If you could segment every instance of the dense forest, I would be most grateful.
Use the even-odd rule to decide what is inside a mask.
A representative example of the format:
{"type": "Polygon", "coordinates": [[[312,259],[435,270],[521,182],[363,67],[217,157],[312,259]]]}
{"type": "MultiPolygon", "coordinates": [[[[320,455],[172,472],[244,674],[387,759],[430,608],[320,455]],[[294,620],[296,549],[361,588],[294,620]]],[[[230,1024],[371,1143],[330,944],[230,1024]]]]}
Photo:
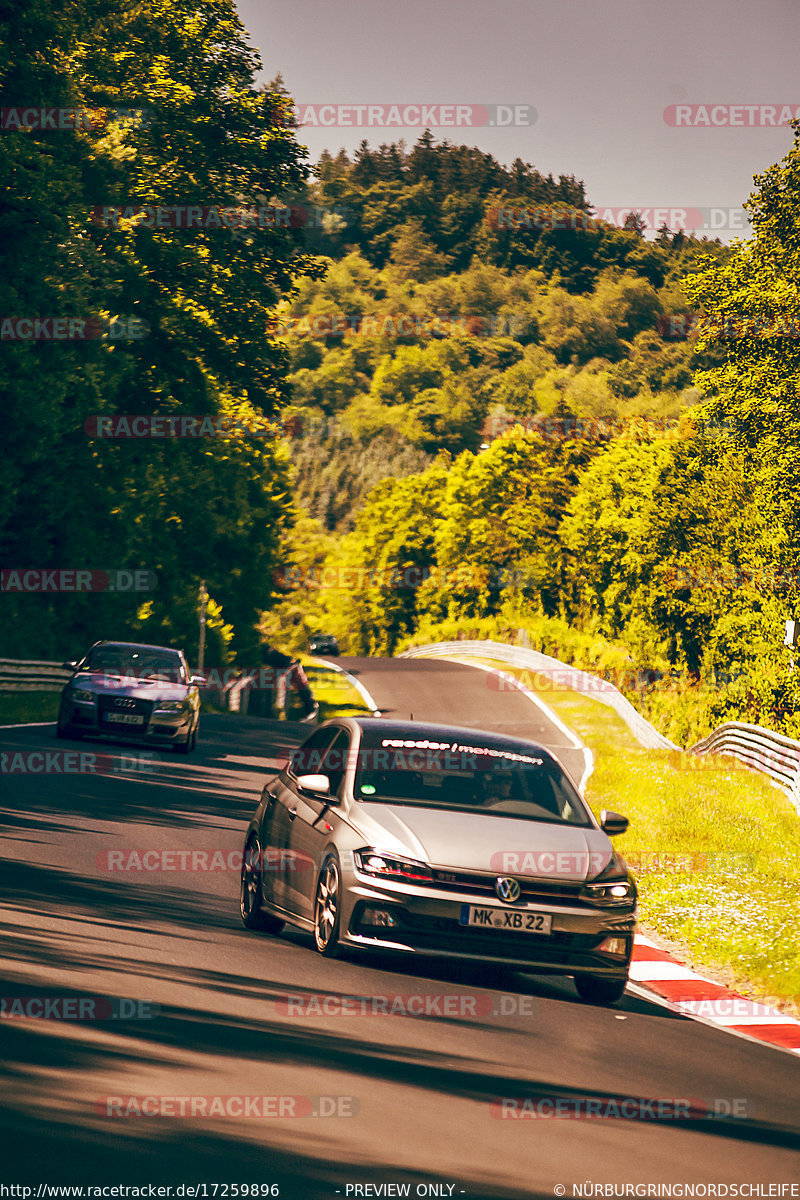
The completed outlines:
{"type": "Polygon", "coordinates": [[[304,281],[281,309],[290,358],[297,493],[310,515],[293,541],[264,630],[300,645],[310,626],[330,628],[352,653],[390,653],[415,642],[463,636],[526,637],[532,645],[614,679],[676,741],[692,740],[725,719],[745,719],[800,735],[794,653],[782,645],[785,620],[797,614],[800,451],[798,396],[800,153],[796,140],[785,160],[759,178],[748,205],[754,236],[733,248],[664,230],[648,242],[634,216],[626,230],[542,215],[590,208],[574,178],[545,179],[519,161],[508,173],[474,150],[421,141],[408,156],[400,145],[323,160],[314,194],[319,205],[335,201],[351,215],[324,277],[304,281]],[[537,219],[512,234],[495,229],[497,212],[536,207],[537,219]],[[358,482],[373,485],[383,457],[386,477],[363,498],[358,482]],[[429,457],[423,469],[413,467],[412,447],[429,457]],[[393,231],[385,215],[402,195],[393,231]],[[398,314],[412,319],[400,337],[398,314]]]}
{"type": "Polygon", "coordinates": [[[35,1],[0,14],[2,93],[80,117],[56,130],[5,114],[0,156],[5,193],[0,215],[5,475],[0,504],[0,557],[3,568],[2,655],[35,658],[70,657],[100,636],[171,642],[197,653],[197,590],[204,579],[210,592],[209,665],[252,662],[262,639],[299,649],[312,627],[328,627],[349,651],[391,653],[414,640],[465,635],[517,637],[617,679],[650,680],[638,701],[680,741],[731,715],[799,733],[792,651],[782,646],[784,624],[798,605],[800,166],[797,133],[785,159],[759,177],[748,207],[753,236],[733,247],[666,227],[650,232],[635,211],[618,228],[597,215],[577,175],[546,176],[519,158],[507,167],[476,148],[421,138],[307,160],[282,83],[257,86],[259,65],[230,0],[210,0],[200,15],[190,0],[146,0],[134,6],[65,4],[58,14],[35,1]],[[147,591],[34,592],[13,583],[25,568],[143,572],[147,591]],[[211,436],[120,437],[101,432],[130,414],[211,422],[211,436]],[[34,318],[47,330],[66,320],[96,331],[85,339],[18,336],[34,318]]]}
{"type": "Polygon", "coordinates": [[[635,211],[619,229],[595,217],[580,183],[568,175],[555,181],[517,159],[508,170],[475,148],[436,143],[426,132],[409,153],[401,142],[371,150],[364,142],[351,162],[345,153],[324,155],[302,199],[314,248],[328,267],[323,277],[301,280],[293,296],[279,307],[274,328],[289,348],[292,403],[301,417],[295,453],[298,501],[328,529],[346,529],[383,459],[385,474],[400,474],[414,457],[398,448],[397,435],[427,455],[472,449],[521,419],[531,427],[549,415],[627,421],[641,416],[668,421],[699,400],[692,370],[722,361],[718,348],[710,345],[698,356],[699,329],[681,281],[704,256],[724,261],[729,251],[719,243],[662,228],[649,242],[635,211]],[[366,456],[371,469],[360,474],[366,456]]]}
{"type": "Polygon", "coordinates": [[[0,145],[0,275],[4,324],[0,371],[3,417],[4,485],[0,495],[0,560],[5,569],[0,654],[38,658],[72,657],[97,638],[121,636],[196,646],[198,584],[203,577],[245,654],[258,646],[253,626],[291,521],[287,446],[274,436],[120,439],[95,437],[98,416],[195,414],[246,428],[278,413],[287,396],[285,347],[264,335],[270,312],[303,273],[318,271],[289,222],[268,219],[271,197],[303,187],[309,170],[284,113],[284,100],[254,84],[260,65],[230,0],[208,0],[201,11],[187,0],[46,4],[33,1],[0,7],[0,91],[25,109],[5,109],[0,145]],[[17,590],[14,570],[44,567],[105,573],[143,568],[156,580],[149,591],[39,592],[17,590]],[[135,322],[137,337],[104,334],[83,339],[14,337],[30,322],[71,322],[124,332],[135,322]],[[190,205],[201,214],[200,222],[185,220],[190,205]],[[106,210],[123,212],[119,220],[103,220],[106,210]]]}

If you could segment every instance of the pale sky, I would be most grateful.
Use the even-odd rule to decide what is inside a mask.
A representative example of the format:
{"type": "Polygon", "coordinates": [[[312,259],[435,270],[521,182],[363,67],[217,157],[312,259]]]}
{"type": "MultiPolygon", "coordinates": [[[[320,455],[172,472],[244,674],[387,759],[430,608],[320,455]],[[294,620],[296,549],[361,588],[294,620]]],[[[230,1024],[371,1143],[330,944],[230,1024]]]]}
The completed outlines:
{"type": "MultiPolygon", "coordinates": [[[[236,0],[239,13],[264,61],[264,82],[280,72],[296,103],[320,105],[384,105],[387,118],[390,105],[529,105],[530,125],[431,127],[435,138],[477,146],[507,166],[518,156],[545,173],[574,175],[585,182],[588,198],[596,208],[668,210],[667,223],[700,229],[726,241],[747,231],[740,208],[752,189],[752,176],[783,158],[791,146],[791,130],[778,124],[785,105],[800,114],[800,0],[401,0],[236,0]],[[679,109],[679,127],[664,112],[672,105],[705,106],[679,109]]],[[[322,149],[352,151],[363,138],[374,146],[404,138],[410,149],[423,128],[307,126],[297,132],[315,162],[322,149]]],[[[355,111],[326,109],[319,120],[357,120],[355,111]]],[[[663,213],[652,213],[652,224],[659,224],[663,213]]]]}

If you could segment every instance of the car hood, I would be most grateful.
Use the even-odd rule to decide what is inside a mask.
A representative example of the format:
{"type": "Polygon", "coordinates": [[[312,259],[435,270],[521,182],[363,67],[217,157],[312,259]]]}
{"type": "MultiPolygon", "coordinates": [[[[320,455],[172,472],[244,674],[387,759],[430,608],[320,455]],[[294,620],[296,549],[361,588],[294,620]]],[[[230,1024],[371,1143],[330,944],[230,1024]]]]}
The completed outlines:
{"type": "Polygon", "coordinates": [[[613,848],[607,835],[600,829],[420,807],[359,802],[355,807],[354,822],[366,843],[388,853],[394,852],[441,868],[581,882],[593,878],[608,865],[613,855],[613,848]]]}
{"type": "Polygon", "coordinates": [[[78,673],[73,678],[72,685],[103,696],[103,694],[149,700],[182,700],[187,696],[189,689],[186,685],[154,680],[102,675],[89,673],[78,673]]]}

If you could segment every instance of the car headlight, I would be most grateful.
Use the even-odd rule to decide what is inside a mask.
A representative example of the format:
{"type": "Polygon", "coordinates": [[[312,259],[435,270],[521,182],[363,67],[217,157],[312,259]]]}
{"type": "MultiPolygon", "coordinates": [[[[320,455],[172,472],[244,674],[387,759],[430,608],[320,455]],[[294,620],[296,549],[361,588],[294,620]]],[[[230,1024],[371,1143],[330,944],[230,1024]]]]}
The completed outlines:
{"type": "Polygon", "coordinates": [[[370,847],[354,852],[353,858],[357,869],[367,875],[384,879],[411,882],[433,882],[432,872],[426,864],[413,860],[387,855],[376,849],[370,847]]]}
{"type": "MultiPolygon", "coordinates": [[[[581,898],[599,906],[633,908],[637,900],[637,889],[632,877],[607,868],[603,873],[594,880],[585,884],[581,890],[581,898]]],[[[613,860],[609,867],[614,868],[613,860]]]]}
{"type": "Polygon", "coordinates": [[[182,710],[185,704],[185,701],[163,701],[157,703],[155,710],[157,712],[174,712],[182,710]]]}
{"type": "Polygon", "coordinates": [[[94,703],[96,699],[95,694],[86,690],[78,688],[73,688],[71,691],[71,696],[73,700],[88,703],[94,703]]]}

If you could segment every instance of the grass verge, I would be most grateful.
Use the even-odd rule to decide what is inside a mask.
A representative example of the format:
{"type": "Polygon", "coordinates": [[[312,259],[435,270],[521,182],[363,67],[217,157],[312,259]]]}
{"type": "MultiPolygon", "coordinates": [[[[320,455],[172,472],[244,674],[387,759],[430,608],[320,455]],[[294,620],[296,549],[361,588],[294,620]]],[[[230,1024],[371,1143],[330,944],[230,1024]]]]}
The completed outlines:
{"type": "Polygon", "coordinates": [[[299,657],[315,698],[319,706],[319,722],[338,716],[348,716],[369,715],[371,710],[345,674],[333,668],[324,660],[301,654],[299,657]]]}
{"type": "MultiPolygon", "coordinates": [[[[697,757],[675,752],[642,749],[624,722],[607,706],[570,688],[554,688],[552,679],[524,672],[525,682],[592,750],[596,765],[586,787],[586,798],[596,815],[602,807],[625,813],[631,828],[614,842],[636,874],[640,893],[640,923],[667,942],[679,957],[746,995],[791,1011],[795,1016],[800,1012],[800,964],[797,952],[797,932],[800,922],[800,820],[790,801],[761,775],[740,767],[728,756],[697,757]]],[[[523,672],[493,659],[468,657],[464,662],[482,662],[519,677],[523,672]]]]}
{"type": "Polygon", "coordinates": [[[57,718],[60,698],[60,692],[21,692],[5,692],[0,695],[0,724],[12,724],[42,722],[55,722],[57,718]]]}

